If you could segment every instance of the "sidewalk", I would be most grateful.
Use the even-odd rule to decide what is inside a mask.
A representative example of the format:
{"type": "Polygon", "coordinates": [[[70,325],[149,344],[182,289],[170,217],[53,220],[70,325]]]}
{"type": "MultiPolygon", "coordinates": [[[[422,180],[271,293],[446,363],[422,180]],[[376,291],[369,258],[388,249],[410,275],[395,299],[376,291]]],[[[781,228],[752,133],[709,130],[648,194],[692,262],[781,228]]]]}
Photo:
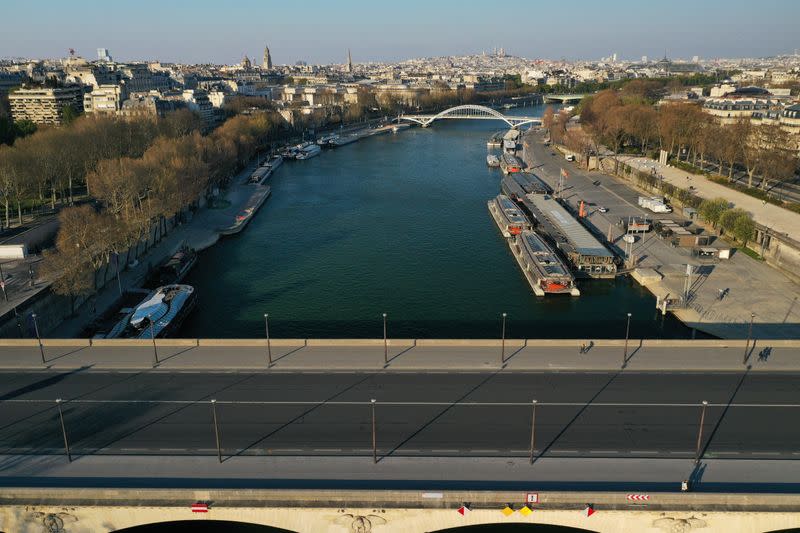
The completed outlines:
{"type": "MultiPolygon", "coordinates": [[[[383,339],[338,340],[334,339],[273,339],[270,344],[273,371],[327,372],[332,371],[388,372],[399,371],[483,372],[508,371],[617,371],[623,368],[624,340],[597,340],[586,353],[580,353],[581,340],[505,340],[505,362],[501,363],[501,340],[389,340],[387,365],[384,361],[383,339]]],[[[265,340],[253,339],[247,340],[169,339],[157,341],[157,355],[151,342],[96,342],[91,347],[88,340],[46,340],[43,348],[46,363],[42,363],[41,354],[36,341],[6,341],[0,344],[0,370],[152,370],[156,355],[159,362],[156,368],[161,371],[183,372],[238,371],[262,371],[268,369],[268,352],[265,340]]],[[[760,340],[747,344],[747,364],[743,364],[746,341],[726,341],[708,340],[657,341],[633,339],[629,341],[624,367],[628,371],[705,371],[742,372],[750,365],[752,371],[776,372],[781,371],[800,372],[800,341],[760,340]]]]}
{"type": "Polygon", "coordinates": [[[738,191],[708,180],[702,175],[692,174],[677,168],[661,164],[656,161],[642,157],[620,156],[620,161],[629,165],[638,170],[650,173],[654,168],[657,174],[663,175],[664,181],[681,188],[687,188],[693,186],[696,195],[704,199],[725,198],[738,207],[750,212],[757,223],[770,228],[775,232],[785,235],[796,240],[800,239],[800,214],[782,208],[776,205],[770,204],[738,191]]]}

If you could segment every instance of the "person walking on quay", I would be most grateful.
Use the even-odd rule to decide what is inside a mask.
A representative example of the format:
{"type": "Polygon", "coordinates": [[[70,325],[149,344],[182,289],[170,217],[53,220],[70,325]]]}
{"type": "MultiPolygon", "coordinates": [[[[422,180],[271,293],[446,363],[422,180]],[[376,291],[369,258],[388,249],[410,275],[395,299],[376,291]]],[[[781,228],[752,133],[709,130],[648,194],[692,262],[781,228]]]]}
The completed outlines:
{"type": "Polygon", "coordinates": [[[586,343],[581,343],[580,348],[580,352],[581,354],[585,354],[587,350],[586,343]]]}

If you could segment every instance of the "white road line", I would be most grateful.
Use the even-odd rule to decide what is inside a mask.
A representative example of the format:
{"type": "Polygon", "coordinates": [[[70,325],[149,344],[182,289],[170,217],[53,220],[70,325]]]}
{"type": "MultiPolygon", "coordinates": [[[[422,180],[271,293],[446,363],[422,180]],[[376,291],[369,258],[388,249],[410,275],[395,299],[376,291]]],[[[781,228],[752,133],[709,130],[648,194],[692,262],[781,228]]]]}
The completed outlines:
{"type": "Polygon", "coordinates": [[[618,454],[619,452],[620,451],[612,450],[590,450],[589,453],[592,454],[618,454]]]}
{"type": "Polygon", "coordinates": [[[570,453],[577,454],[580,452],[576,450],[552,450],[551,453],[570,453]]]}
{"type": "Polygon", "coordinates": [[[432,449],[431,452],[438,453],[456,453],[460,451],[461,450],[455,449],[432,449]]]}
{"type": "Polygon", "coordinates": [[[708,454],[711,455],[738,455],[741,453],[737,451],[718,451],[720,452],[715,452],[712,454],[708,454]]]}
{"type": "Polygon", "coordinates": [[[475,453],[497,453],[500,451],[496,449],[473,449],[469,451],[475,453]]]}
{"type": "Polygon", "coordinates": [[[660,452],[656,451],[644,450],[645,451],[637,450],[633,450],[629,453],[636,454],[657,454],[660,452]]]}

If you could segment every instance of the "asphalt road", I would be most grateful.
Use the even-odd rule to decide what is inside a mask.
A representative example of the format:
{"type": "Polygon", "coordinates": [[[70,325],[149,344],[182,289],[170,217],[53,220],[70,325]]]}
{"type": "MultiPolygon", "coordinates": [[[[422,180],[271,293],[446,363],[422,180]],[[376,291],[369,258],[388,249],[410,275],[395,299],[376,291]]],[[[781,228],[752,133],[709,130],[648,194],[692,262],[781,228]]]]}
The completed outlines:
{"type": "Polygon", "coordinates": [[[73,454],[105,454],[216,455],[210,399],[215,399],[223,455],[372,455],[370,398],[376,398],[376,434],[379,455],[527,457],[531,435],[531,400],[536,399],[536,451],[551,457],[694,457],[702,400],[710,402],[702,429],[705,458],[800,458],[800,407],[787,407],[800,397],[800,375],[793,373],[537,373],[220,373],[100,372],[80,371],[69,373],[0,373],[0,454],[62,454],[64,449],[55,398],[62,398],[65,427],[73,454]],[[309,402],[291,405],[262,402],[309,402]],[[466,405],[472,401],[499,405],[466,405]],[[615,404],[659,404],[655,405],[600,405],[615,404]]]}

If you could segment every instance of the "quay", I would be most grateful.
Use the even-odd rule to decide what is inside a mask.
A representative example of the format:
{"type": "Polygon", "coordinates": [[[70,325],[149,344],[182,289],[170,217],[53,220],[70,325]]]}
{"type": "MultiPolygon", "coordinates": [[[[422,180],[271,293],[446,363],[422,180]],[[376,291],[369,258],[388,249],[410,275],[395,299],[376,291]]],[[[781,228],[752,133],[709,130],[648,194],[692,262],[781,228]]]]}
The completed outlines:
{"type": "MultiPolygon", "coordinates": [[[[728,259],[706,259],[693,255],[692,249],[675,246],[652,231],[638,235],[629,252],[637,262],[629,271],[631,278],[651,292],[659,303],[666,300],[686,302],[681,305],[668,306],[671,313],[689,327],[724,339],[745,339],[750,335],[763,337],[793,339],[800,338],[800,287],[781,272],[738,251],[728,259]],[[719,294],[723,290],[727,294],[720,301],[719,294]]],[[[595,171],[587,171],[572,163],[565,163],[562,153],[554,146],[545,146],[543,132],[531,131],[523,139],[523,156],[526,164],[551,186],[558,184],[560,168],[567,166],[570,174],[568,187],[563,190],[566,201],[583,200],[588,203],[606,207],[607,213],[600,212],[599,208],[588,208],[584,222],[595,230],[596,235],[605,235],[607,245],[623,256],[625,229],[617,225],[617,220],[632,217],[655,219],[655,215],[638,206],[638,196],[650,194],[636,188],[633,182],[595,171]]],[[[707,197],[741,195],[735,191],[711,190],[698,176],[695,185],[708,188],[707,197]]],[[[796,215],[774,206],[759,206],[763,211],[780,212],[784,220],[796,215]]],[[[684,221],[677,212],[665,218],[684,221]]],[[[677,184],[679,171],[674,171],[669,177],[677,184]]],[[[684,172],[681,181],[687,181],[684,172]]]]}

